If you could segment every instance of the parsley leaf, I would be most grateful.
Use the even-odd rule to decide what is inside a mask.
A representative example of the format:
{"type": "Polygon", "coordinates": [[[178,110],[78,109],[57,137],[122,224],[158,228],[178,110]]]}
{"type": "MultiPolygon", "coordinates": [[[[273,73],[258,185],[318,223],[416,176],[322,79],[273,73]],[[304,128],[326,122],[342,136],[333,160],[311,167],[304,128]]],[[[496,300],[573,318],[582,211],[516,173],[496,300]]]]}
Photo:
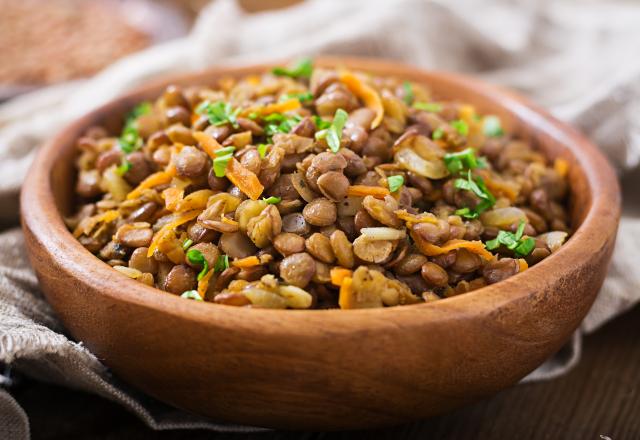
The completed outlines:
{"type": "Polygon", "coordinates": [[[332,123],[323,119],[319,116],[317,115],[313,115],[312,118],[317,129],[320,130],[324,130],[330,127],[332,123]]]}
{"type": "Polygon", "coordinates": [[[444,135],[444,131],[441,127],[437,127],[432,133],[432,139],[435,140],[441,139],[444,135]]]}
{"type": "Polygon", "coordinates": [[[473,192],[477,197],[481,199],[474,209],[467,207],[457,210],[455,214],[468,218],[477,218],[482,213],[494,205],[496,200],[492,193],[489,191],[481,177],[477,176],[473,178],[470,169],[467,172],[467,179],[457,178],[454,182],[454,186],[455,188],[473,192]]]}
{"type": "Polygon", "coordinates": [[[188,290],[190,291],[186,291],[180,295],[181,297],[182,298],[194,300],[199,301],[203,301],[203,299],[200,295],[196,290],[188,290]]]}
{"type": "Polygon", "coordinates": [[[272,69],[272,73],[277,76],[288,76],[294,78],[310,78],[313,70],[313,62],[311,58],[302,58],[290,67],[276,67],[272,69]]]}
{"type": "Polygon", "coordinates": [[[443,107],[441,104],[433,102],[417,102],[413,104],[413,108],[420,110],[436,113],[442,111],[443,107]]]}
{"type": "Polygon", "coordinates": [[[459,134],[464,136],[468,135],[469,129],[468,124],[463,120],[459,119],[457,120],[451,121],[450,124],[459,134]]]}
{"type": "Polygon", "coordinates": [[[214,151],[217,157],[213,160],[213,164],[214,174],[218,177],[224,177],[226,173],[226,169],[230,160],[232,160],[235,147],[226,147],[214,151]]]}
{"type": "Polygon", "coordinates": [[[302,93],[289,93],[281,95],[279,99],[280,102],[286,101],[292,99],[296,99],[302,103],[310,101],[313,101],[313,94],[309,92],[304,92],[302,93]]]}
{"type": "Polygon", "coordinates": [[[468,148],[462,151],[453,153],[447,153],[443,158],[449,172],[453,174],[467,170],[471,170],[480,167],[480,163],[479,158],[476,158],[474,150],[472,148],[468,148]]]}
{"type": "Polygon", "coordinates": [[[218,101],[214,103],[207,101],[205,101],[196,108],[196,113],[205,114],[208,118],[210,123],[215,126],[229,124],[238,129],[237,117],[241,110],[240,108],[233,108],[229,102],[218,101]]]}
{"type": "Polygon", "coordinates": [[[486,136],[493,137],[499,137],[504,135],[504,131],[501,125],[501,121],[497,116],[489,115],[484,118],[483,123],[483,131],[486,136]]]}
{"type": "Polygon", "coordinates": [[[263,120],[268,123],[264,126],[265,134],[269,140],[274,134],[281,133],[289,133],[303,118],[299,115],[295,114],[291,116],[279,113],[273,113],[264,117],[263,120]]]}
{"type": "Polygon", "coordinates": [[[404,102],[408,105],[411,105],[414,100],[414,96],[412,84],[408,81],[404,81],[403,84],[403,89],[404,93],[403,98],[404,102]]]}
{"type": "Polygon", "coordinates": [[[266,198],[264,198],[262,200],[268,204],[276,204],[280,203],[281,199],[280,197],[273,196],[266,198]]]}
{"type": "Polygon", "coordinates": [[[214,271],[217,272],[222,272],[228,268],[229,266],[229,259],[228,255],[224,254],[226,255],[220,255],[216,261],[215,265],[214,266],[214,271]]]}
{"type": "Polygon", "coordinates": [[[121,163],[118,167],[117,166],[116,173],[121,176],[122,176],[126,174],[132,168],[132,164],[125,158],[124,157],[121,163]]]}
{"type": "Polygon", "coordinates": [[[326,136],[327,143],[331,151],[335,153],[339,151],[341,145],[341,141],[342,133],[345,123],[347,122],[348,114],[344,109],[337,109],[330,127],[327,129],[326,136]]]}
{"type": "Polygon", "coordinates": [[[392,176],[388,176],[387,180],[389,191],[393,193],[397,191],[401,188],[404,183],[404,177],[401,175],[396,175],[392,176]]]}
{"type": "Polygon", "coordinates": [[[201,265],[202,269],[198,275],[196,280],[200,281],[209,271],[209,266],[207,261],[202,252],[195,248],[191,248],[186,254],[187,261],[192,264],[197,265],[201,265]]]}
{"type": "Polygon", "coordinates": [[[486,242],[486,248],[490,250],[496,250],[500,245],[504,245],[508,249],[514,251],[515,255],[519,257],[528,256],[535,247],[535,240],[531,237],[523,237],[523,234],[525,226],[525,222],[521,220],[515,233],[501,230],[495,239],[486,242]]]}
{"type": "Polygon", "coordinates": [[[264,158],[266,155],[268,144],[267,144],[262,143],[257,145],[257,150],[259,154],[260,158],[264,158]]]}
{"type": "Polygon", "coordinates": [[[118,140],[118,145],[123,152],[127,154],[131,153],[141,148],[143,144],[143,141],[139,134],[136,123],[138,118],[143,115],[150,113],[152,109],[150,102],[143,102],[134,107],[134,108],[127,116],[121,135],[118,140]]]}

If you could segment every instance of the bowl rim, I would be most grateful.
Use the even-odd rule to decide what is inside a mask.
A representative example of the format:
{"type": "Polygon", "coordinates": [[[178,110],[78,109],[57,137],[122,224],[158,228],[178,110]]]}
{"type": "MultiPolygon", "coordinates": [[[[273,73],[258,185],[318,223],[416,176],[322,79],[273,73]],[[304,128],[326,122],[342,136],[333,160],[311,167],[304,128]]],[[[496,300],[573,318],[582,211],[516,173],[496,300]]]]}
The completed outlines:
{"type": "Polygon", "coordinates": [[[339,309],[281,310],[235,307],[207,302],[187,301],[180,297],[140,283],[120,274],[117,287],[111,277],[117,272],[83,247],[67,229],[53,197],[51,175],[56,162],[57,152],[67,144],[71,135],[87,128],[93,120],[114,110],[126,102],[133,102],[175,81],[192,84],[204,84],[207,77],[238,76],[263,71],[289,61],[281,60],[260,64],[219,66],[197,71],[163,77],[121,95],[68,124],[42,146],[30,168],[21,193],[21,217],[23,224],[46,252],[59,260],[69,274],[81,279],[90,273],[96,277],[83,279],[102,295],[110,296],[113,300],[145,307],[191,320],[207,322],[222,316],[247,322],[246,317],[255,312],[279,320],[284,318],[301,324],[309,318],[343,322],[356,316],[387,319],[394,314],[422,313],[431,312],[443,319],[452,310],[488,313],[506,303],[519,300],[533,293],[531,286],[563,275],[561,260],[586,265],[591,254],[605,247],[608,241],[615,238],[621,207],[620,189],[615,172],[603,154],[577,130],[553,117],[547,112],[516,93],[461,74],[427,70],[390,60],[369,58],[320,56],[313,59],[318,66],[346,66],[353,69],[425,83],[432,81],[447,83],[453,87],[470,89],[485,99],[499,102],[500,107],[527,126],[538,123],[536,130],[560,143],[582,170],[590,193],[590,205],[581,224],[571,237],[558,251],[527,270],[500,282],[460,295],[433,302],[389,308],[343,310],[339,309]]]}

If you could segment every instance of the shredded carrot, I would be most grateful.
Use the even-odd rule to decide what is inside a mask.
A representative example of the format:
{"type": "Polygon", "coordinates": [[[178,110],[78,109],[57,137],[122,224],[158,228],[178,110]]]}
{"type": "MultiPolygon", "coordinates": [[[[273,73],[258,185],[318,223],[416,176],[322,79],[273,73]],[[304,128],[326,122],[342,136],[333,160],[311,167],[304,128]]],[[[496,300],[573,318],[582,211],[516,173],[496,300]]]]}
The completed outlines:
{"type": "Polygon", "coordinates": [[[231,225],[236,225],[240,224],[238,222],[223,215],[221,219],[221,222],[224,223],[231,225]]]}
{"type": "Polygon", "coordinates": [[[171,211],[176,211],[179,204],[183,199],[184,194],[184,190],[176,187],[166,188],[162,193],[162,197],[164,198],[166,208],[171,211]]]}
{"type": "Polygon", "coordinates": [[[410,224],[419,223],[426,223],[437,224],[438,222],[437,218],[431,214],[426,213],[418,215],[410,213],[403,209],[394,211],[397,217],[406,222],[410,224]]]}
{"type": "Polygon", "coordinates": [[[422,253],[428,256],[435,256],[447,253],[453,250],[463,248],[488,260],[493,260],[494,258],[493,254],[486,250],[484,243],[481,241],[472,241],[456,239],[450,240],[441,246],[434,245],[424,240],[412,231],[410,236],[413,238],[416,245],[422,253]]]}
{"type": "Polygon", "coordinates": [[[183,198],[177,203],[175,211],[180,212],[184,212],[199,209],[201,210],[207,207],[208,199],[214,194],[212,190],[204,189],[195,191],[183,198]]]}
{"type": "Polygon", "coordinates": [[[201,131],[198,131],[193,133],[194,138],[196,139],[203,150],[211,159],[216,159],[215,151],[223,147],[211,136],[206,133],[201,131]]]}
{"type": "Polygon", "coordinates": [[[236,260],[234,260],[231,264],[236,267],[243,268],[247,268],[259,265],[261,264],[259,259],[255,256],[251,256],[243,258],[236,260]]]}
{"type": "Polygon", "coordinates": [[[211,268],[198,282],[197,290],[201,297],[204,299],[207,291],[208,290],[209,282],[215,271],[211,268]]]}
{"type": "Polygon", "coordinates": [[[260,182],[256,174],[246,168],[233,157],[228,163],[225,174],[227,178],[252,200],[257,200],[263,192],[264,187],[260,182]]]}
{"type": "Polygon", "coordinates": [[[281,102],[279,102],[262,106],[256,106],[245,109],[241,113],[242,116],[246,116],[252,113],[257,113],[264,116],[274,113],[285,113],[289,111],[295,110],[301,107],[301,104],[299,100],[294,98],[281,102]]]}
{"type": "Polygon", "coordinates": [[[182,213],[176,216],[174,220],[165,225],[155,234],[151,244],[148,249],[147,256],[151,257],[158,246],[158,244],[162,238],[167,232],[172,231],[179,226],[187,222],[192,220],[198,216],[202,212],[199,210],[195,210],[182,213]]]}
{"type": "Polygon", "coordinates": [[[127,199],[131,200],[135,199],[140,196],[145,189],[149,189],[157,186],[165,184],[170,182],[172,178],[176,175],[175,167],[170,167],[164,171],[160,171],[150,175],[145,179],[133,190],[127,195],[127,199]]]}
{"type": "Polygon", "coordinates": [[[519,191],[512,186],[502,181],[496,179],[486,170],[481,170],[480,174],[489,190],[495,195],[507,197],[511,202],[515,201],[518,195],[519,191]]]}
{"type": "Polygon", "coordinates": [[[366,106],[375,112],[375,117],[371,124],[371,129],[375,129],[381,122],[384,115],[384,109],[381,97],[380,96],[377,91],[361,81],[357,76],[352,73],[344,70],[340,75],[340,81],[354,94],[363,101],[366,106]]]}
{"type": "Polygon", "coordinates": [[[519,268],[519,272],[522,272],[528,269],[528,263],[523,259],[518,259],[519,268]]]}
{"type": "Polygon", "coordinates": [[[352,284],[352,277],[344,277],[341,283],[339,293],[339,305],[341,309],[347,309],[352,308],[353,293],[352,284]]]}
{"type": "Polygon", "coordinates": [[[108,210],[102,214],[97,216],[92,217],[80,223],[76,228],[73,233],[74,237],[78,238],[83,234],[89,234],[98,223],[110,223],[117,219],[120,215],[117,210],[108,210]]]}
{"type": "Polygon", "coordinates": [[[387,188],[381,187],[361,185],[351,185],[348,189],[347,196],[354,196],[363,197],[369,195],[378,198],[383,198],[391,193],[387,188]]]}
{"type": "Polygon", "coordinates": [[[341,286],[346,278],[351,279],[352,275],[352,271],[348,269],[340,267],[335,267],[330,270],[331,283],[337,286],[341,286]]]}
{"type": "Polygon", "coordinates": [[[554,162],[554,169],[561,177],[565,177],[566,176],[568,172],[569,166],[568,162],[564,159],[560,158],[556,158],[554,162]]]}

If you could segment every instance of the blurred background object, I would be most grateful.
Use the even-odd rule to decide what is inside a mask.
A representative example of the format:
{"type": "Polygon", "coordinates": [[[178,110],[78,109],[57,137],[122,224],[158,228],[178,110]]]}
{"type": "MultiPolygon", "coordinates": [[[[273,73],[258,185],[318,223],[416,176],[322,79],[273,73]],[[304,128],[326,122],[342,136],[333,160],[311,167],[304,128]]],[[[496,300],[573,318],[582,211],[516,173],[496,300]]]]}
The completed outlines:
{"type": "Polygon", "coordinates": [[[0,100],[43,86],[90,76],[122,57],[156,43],[185,34],[188,30],[187,16],[178,7],[166,2],[158,2],[142,0],[19,0],[0,0],[0,52],[3,58],[0,64],[0,100]]]}

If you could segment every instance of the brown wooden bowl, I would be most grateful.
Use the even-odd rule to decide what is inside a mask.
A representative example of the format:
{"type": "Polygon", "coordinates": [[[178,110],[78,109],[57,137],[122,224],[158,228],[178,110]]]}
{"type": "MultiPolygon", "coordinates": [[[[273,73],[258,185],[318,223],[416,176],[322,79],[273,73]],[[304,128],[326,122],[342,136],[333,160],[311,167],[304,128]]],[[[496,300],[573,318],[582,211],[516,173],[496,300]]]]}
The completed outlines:
{"type": "Polygon", "coordinates": [[[169,82],[184,85],[211,84],[222,76],[237,76],[261,71],[272,66],[216,68],[148,86],[113,101],[70,124],[43,147],[31,168],[22,193],[22,220],[31,261],[47,297],[74,338],[83,343],[126,382],[169,404],[221,420],[264,427],[328,430],[384,426],[426,417],[494,393],[515,383],[562,347],[587,313],[603,281],[614,244],[620,209],[620,195],[616,176],[604,156],[584,137],[519,96],[470,78],[447,73],[426,72],[391,61],[323,57],[315,62],[320,65],[341,65],[378,74],[394,76],[428,84],[437,95],[469,101],[481,111],[499,115],[510,129],[530,140],[551,158],[562,157],[570,162],[571,213],[576,232],[559,251],[523,273],[480,290],[432,303],[381,309],[293,311],[251,309],[188,301],[126,278],[85,250],[66,229],[60,213],[69,214],[73,206],[75,140],[91,125],[100,124],[116,128],[124,113],[139,101],[157,96],[169,82]]]}

